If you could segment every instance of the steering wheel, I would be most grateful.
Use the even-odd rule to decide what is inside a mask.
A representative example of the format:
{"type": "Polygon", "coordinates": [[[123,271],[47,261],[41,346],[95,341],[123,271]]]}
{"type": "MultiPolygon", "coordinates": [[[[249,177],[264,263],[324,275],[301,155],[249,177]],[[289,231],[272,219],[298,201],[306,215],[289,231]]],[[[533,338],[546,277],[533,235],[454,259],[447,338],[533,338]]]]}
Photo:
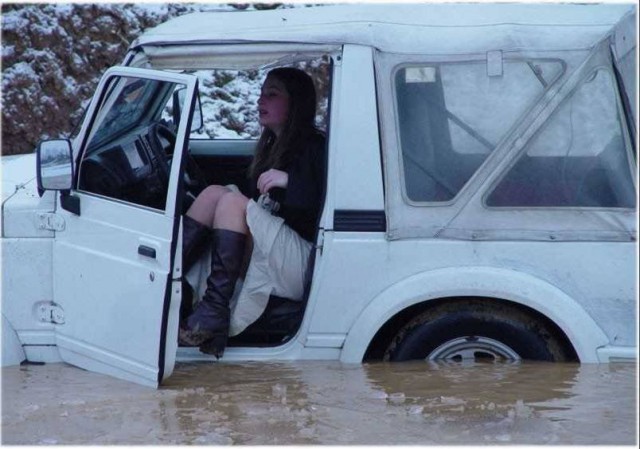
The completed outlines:
{"type": "MultiPolygon", "coordinates": [[[[197,196],[208,184],[206,178],[191,154],[187,151],[185,155],[185,166],[183,178],[187,192],[197,196]]],[[[158,143],[166,158],[167,164],[167,171],[170,164],[175,149],[176,139],[176,135],[171,127],[162,122],[157,122],[151,129],[150,133],[154,141],[158,143]]]]}
{"type": "Polygon", "coordinates": [[[172,158],[175,147],[176,139],[176,134],[169,126],[162,122],[157,122],[152,126],[151,131],[152,138],[157,142],[162,149],[167,158],[172,158]]]}

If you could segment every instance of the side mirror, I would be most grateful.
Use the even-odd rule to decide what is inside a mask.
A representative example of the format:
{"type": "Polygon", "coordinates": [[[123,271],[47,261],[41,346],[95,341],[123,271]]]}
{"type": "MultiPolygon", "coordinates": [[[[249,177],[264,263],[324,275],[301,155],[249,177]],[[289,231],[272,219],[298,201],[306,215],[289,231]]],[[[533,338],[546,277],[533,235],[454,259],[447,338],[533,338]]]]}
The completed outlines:
{"type": "MultiPolygon", "coordinates": [[[[181,88],[173,92],[173,121],[176,125],[179,121],[184,103],[186,94],[186,88],[181,88]]],[[[196,105],[193,114],[190,132],[200,132],[204,126],[203,119],[202,105],[200,100],[199,91],[196,94],[196,105]]]]}
{"type": "Polygon", "coordinates": [[[73,172],[73,160],[72,149],[70,141],[66,139],[55,139],[40,142],[37,149],[37,180],[38,188],[44,190],[70,190],[72,186],[73,172]]]}

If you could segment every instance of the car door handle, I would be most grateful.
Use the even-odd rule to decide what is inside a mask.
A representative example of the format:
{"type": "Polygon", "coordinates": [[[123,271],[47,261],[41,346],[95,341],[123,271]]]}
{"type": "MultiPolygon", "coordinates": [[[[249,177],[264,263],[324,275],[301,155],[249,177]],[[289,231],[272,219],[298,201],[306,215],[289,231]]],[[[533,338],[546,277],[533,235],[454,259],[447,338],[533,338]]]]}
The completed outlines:
{"type": "Polygon", "coordinates": [[[145,245],[140,245],[138,248],[138,254],[147,257],[155,259],[156,257],[156,251],[155,249],[145,245]]]}

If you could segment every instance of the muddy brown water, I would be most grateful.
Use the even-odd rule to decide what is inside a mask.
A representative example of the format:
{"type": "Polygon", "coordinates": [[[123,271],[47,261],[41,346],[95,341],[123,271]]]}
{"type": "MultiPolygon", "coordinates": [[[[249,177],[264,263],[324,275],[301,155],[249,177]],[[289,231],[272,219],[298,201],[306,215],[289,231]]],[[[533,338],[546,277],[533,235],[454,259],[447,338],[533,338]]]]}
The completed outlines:
{"type": "Polygon", "coordinates": [[[194,444],[303,445],[310,444],[423,445],[472,444],[581,444],[636,445],[638,436],[637,371],[635,364],[590,365],[531,363],[507,364],[440,365],[422,363],[345,365],[335,362],[297,362],[293,363],[181,364],[162,388],[155,390],[75,368],[65,364],[2,368],[2,444],[126,444],[135,445],[194,444]]]}

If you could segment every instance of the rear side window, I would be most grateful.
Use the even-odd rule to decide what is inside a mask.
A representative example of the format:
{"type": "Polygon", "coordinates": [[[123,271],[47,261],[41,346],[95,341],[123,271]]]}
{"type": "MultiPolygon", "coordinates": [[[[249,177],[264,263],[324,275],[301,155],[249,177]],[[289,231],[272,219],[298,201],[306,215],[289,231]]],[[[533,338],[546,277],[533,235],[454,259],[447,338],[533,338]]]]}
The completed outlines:
{"type": "Polygon", "coordinates": [[[505,60],[490,69],[485,61],[412,65],[402,67],[395,72],[396,103],[403,167],[405,195],[410,202],[444,202],[452,200],[468,181],[515,123],[564,72],[564,64],[557,60],[505,60]]]}
{"type": "Polygon", "coordinates": [[[487,198],[486,205],[496,207],[612,207],[633,208],[635,204],[635,190],[618,111],[613,77],[608,70],[598,69],[588,75],[570,97],[558,108],[540,131],[527,145],[524,152],[487,198]]]}

